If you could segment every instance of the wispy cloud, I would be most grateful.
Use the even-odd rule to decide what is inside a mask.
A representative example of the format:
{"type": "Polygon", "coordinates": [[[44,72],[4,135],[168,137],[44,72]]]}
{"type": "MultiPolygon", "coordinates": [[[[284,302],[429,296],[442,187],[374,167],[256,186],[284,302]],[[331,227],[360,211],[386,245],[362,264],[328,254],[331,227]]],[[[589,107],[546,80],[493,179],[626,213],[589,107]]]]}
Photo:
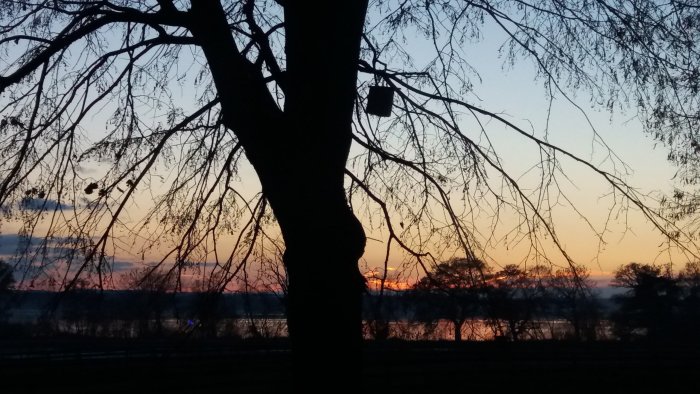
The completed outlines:
{"type": "MultiPolygon", "coordinates": [[[[29,260],[34,260],[41,259],[46,261],[61,260],[65,261],[68,258],[80,258],[81,254],[79,251],[74,238],[66,237],[54,237],[48,238],[35,236],[30,238],[20,234],[0,234],[0,258],[25,263],[29,260]]],[[[116,259],[109,264],[115,272],[127,271],[135,267],[135,263],[127,260],[118,260],[116,259]]]]}
{"type": "Polygon", "coordinates": [[[67,204],[61,203],[52,199],[48,199],[27,197],[20,200],[20,207],[27,210],[35,210],[33,211],[44,210],[67,209],[72,208],[72,206],[67,204]]]}

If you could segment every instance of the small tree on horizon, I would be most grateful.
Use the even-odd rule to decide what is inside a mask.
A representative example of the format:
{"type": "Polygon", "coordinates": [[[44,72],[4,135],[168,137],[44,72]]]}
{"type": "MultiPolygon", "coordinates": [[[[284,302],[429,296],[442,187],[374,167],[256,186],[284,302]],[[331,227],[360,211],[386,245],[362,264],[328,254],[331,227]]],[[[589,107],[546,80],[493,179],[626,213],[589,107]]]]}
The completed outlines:
{"type": "Polygon", "coordinates": [[[462,340],[462,332],[465,322],[482,314],[487,290],[486,281],[491,269],[481,260],[474,258],[454,258],[446,262],[437,265],[424,277],[415,284],[412,289],[413,294],[411,298],[414,302],[418,315],[429,320],[437,318],[446,319],[453,323],[454,333],[454,340],[458,342],[462,340]]]}
{"type": "Polygon", "coordinates": [[[130,306],[127,306],[129,315],[136,319],[138,334],[142,336],[155,335],[164,335],[164,320],[167,310],[173,307],[174,293],[177,289],[178,280],[176,274],[171,271],[166,271],[157,267],[143,267],[133,269],[122,274],[120,279],[125,288],[131,290],[128,294],[130,306]]]}
{"type": "Polygon", "coordinates": [[[577,340],[585,340],[590,341],[598,339],[598,330],[600,322],[600,307],[593,290],[595,283],[590,280],[590,270],[581,264],[576,266],[557,269],[549,279],[548,286],[552,295],[556,316],[566,319],[573,329],[573,338],[577,340]]]}
{"type": "MultiPolygon", "coordinates": [[[[528,334],[535,335],[533,322],[538,312],[545,308],[541,303],[544,299],[541,292],[542,288],[541,282],[536,278],[530,277],[528,271],[514,264],[507,264],[499,271],[494,273],[489,281],[488,307],[487,322],[496,337],[514,341],[525,339],[528,334]]],[[[540,266],[535,267],[540,271],[540,266]]]]}

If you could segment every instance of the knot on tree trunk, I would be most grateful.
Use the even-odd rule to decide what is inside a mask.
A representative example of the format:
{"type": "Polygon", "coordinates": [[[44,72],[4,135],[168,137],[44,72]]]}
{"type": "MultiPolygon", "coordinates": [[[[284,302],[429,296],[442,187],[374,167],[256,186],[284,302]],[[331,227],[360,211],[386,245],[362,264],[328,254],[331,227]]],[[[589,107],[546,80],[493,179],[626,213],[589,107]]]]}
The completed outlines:
{"type": "Polygon", "coordinates": [[[309,282],[308,286],[324,287],[324,281],[334,281],[333,287],[348,287],[343,291],[363,291],[365,283],[357,265],[358,261],[364,253],[366,238],[361,224],[347,205],[343,204],[340,208],[329,208],[320,210],[305,217],[301,215],[292,232],[285,237],[286,247],[284,259],[289,275],[300,283],[309,282]]]}

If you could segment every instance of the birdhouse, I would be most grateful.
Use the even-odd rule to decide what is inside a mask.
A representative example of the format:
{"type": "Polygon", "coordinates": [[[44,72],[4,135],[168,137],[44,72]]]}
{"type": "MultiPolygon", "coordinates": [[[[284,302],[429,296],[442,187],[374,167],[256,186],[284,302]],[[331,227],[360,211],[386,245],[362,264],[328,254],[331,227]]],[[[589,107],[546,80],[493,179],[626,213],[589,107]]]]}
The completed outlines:
{"type": "Polygon", "coordinates": [[[390,116],[392,111],[394,90],[392,87],[384,86],[370,86],[367,101],[366,112],[370,114],[382,117],[386,117],[390,116]]]}

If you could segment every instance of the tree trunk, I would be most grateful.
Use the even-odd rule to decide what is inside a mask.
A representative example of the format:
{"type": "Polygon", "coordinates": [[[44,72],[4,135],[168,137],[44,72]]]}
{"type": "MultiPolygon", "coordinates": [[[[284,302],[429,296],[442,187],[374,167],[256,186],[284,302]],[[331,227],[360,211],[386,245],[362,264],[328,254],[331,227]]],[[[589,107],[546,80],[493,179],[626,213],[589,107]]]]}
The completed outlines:
{"type": "Polygon", "coordinates": [[[461,319],[463,320],[455,320],[453,321],[455,334],[454,333],[454,338],[455,342],[461,342],[462,340],[462,328],[465,322],[465,320],[461,319]]]}
{"type": "Polygon", "coordinates": [[[344,189],[344,173],[352,139],[352,117],[357,88],[357,71],[367,0],[332,2],[284,1],[286,69],[279,81],[284,90],[284,112],[277,108],[260,71],[241,56],[232,38],[221,3],[210,0],[193,0],[190,15],[192,19],[190,28],[206,56],[219,96],[225,125],[235,132],[258,175],[265,195],[280,225],[286,248],[284,259],[288,275],[288,324],[294,357],[296,392],[330,391],[319,384],[319,375],[353,391],[359,390],[361,360],[361,301],[364,283],[357,264],[364,251],[365,235],[361,225],[348,206],[344,189]]]}
{"type": "Polygon", "coordinates": [[[319,380],[338,382],[351,392],[360,390],[362,330],[361,302],[364,283],[357,264],[364,251],[365,235],[361,225],[348,206],[344,188],[344,173],[352,137],[351,121],[356,94],[357,72],[360,43],[366,9],[366,1],[334,2],[330,4],[303,1],[285,3],[286,62],[285,123],[292,138],[288,143],[292,172],[287,171],[274,183],[262,184],[283,232],[286,249],[284,257],[289,279],[288,324],[295,361],[295,387],[298,392],[330,391],[319,380]]]}
{"type": "Polygon", "coordinates": [[[315,208],[324,216],[310,215],[301,221],[279,221],[285,230],[286,250],[284,256],[289,280],[288,307],[288,324],[295,361],[295,386],[299,391],[313,392],[320,388],[319,375],[332,382],[342,382],[344,387],[359,382],[361,370],[362,320],[361,307],[364,282],[356,264],[364,251],[365,237],[361,226],[343,199],[335,202],[320,202],[315,208]]]}

